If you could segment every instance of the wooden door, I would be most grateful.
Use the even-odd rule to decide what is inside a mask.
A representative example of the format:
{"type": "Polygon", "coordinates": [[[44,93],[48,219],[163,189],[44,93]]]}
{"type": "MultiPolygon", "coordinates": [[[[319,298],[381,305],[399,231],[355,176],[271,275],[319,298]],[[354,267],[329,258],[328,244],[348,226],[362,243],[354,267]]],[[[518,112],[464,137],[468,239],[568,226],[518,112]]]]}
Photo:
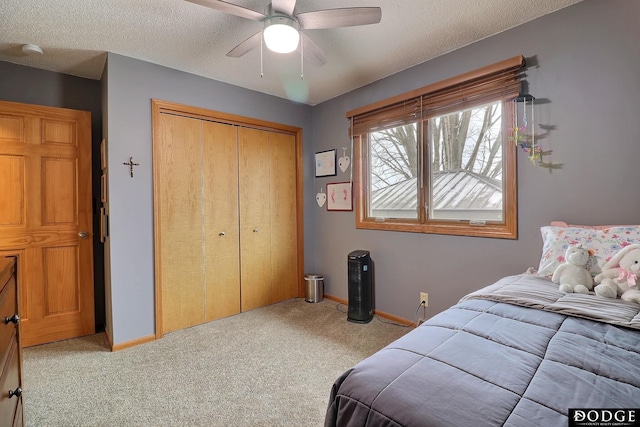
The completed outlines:
{"type": "Polygon", "coordinates": [[[95,333],[94,306],[91,165],[91,120],[89,112],[5,102],[0,103],[0,256],[18,255],[19,286],[22,345],[29,346],[95,333]]]}
{"type": "Polygon", "coordinates": [[[238,131],[239,155],[240,252],[241,268],[241,308],[243,312],[268,305],[272,303],[271,284],[271,266],[270,262],[271,246],[270,238],[271,234],[270,225],[270,169],[269,132],[241,127],[238,131]]]}
{"type": "Polygon", "coordinates": [[[205,309],[203,302],[205,297],[203,259],[203,233],[202,216],[203,208],[202,181],[201,120],[161,113],[158,128],[157,146],[154,153],[156,192],[156,247],[158,252],[156,265],[159,272],[161,299],[162,332],[165,333],[204,323],[205,309]]]}
{"type": "Polygon", "coordinates": [[[297,184],[301,179],[300,155],[301,129],[155,100],[152,104],[154,136],[153,150],[156,299],[156,337],[160,338],[164,333],[300,296],[303,253],[301,192],[297,184]]]}
{"type": "Polygon", "coordinates": [[[296,147],[294,135],[271,132],[269,136],[270,156],[269,168],[270,172],[269,188],[270,210],[270,228],[271,232],[270,247],[271,278],[272,288],[272,303],[288,300],[298,296],[297,245],[297,209],[296,200],[297,190],[296,167],[296,147]]]}
{"type": "Polygon", "coordinates": [[[157,254],[161,295],[162,332],[166,333],[238,313],[240,308],[237,134],[235,126],[168,114],[161,114],[155,158],[157,170],[157,254]]]}
{"type": "Polygon", "coordinates": [[[203,161],[204,229],[205,295],[205,322],[240,313],[240,307],[239,225],[238,198],[238,164],[237,127],[232,125],[203,121],[203,161]]]}

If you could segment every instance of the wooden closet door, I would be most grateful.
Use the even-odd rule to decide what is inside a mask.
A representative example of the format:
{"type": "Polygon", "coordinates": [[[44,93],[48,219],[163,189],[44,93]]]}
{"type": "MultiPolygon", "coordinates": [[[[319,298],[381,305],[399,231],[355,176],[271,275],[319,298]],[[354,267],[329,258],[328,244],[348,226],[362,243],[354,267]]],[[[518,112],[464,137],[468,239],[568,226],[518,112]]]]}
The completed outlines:
{"type": "Polygon", "coordinates": [[[156,296],[156,338],[165,333],[274,303],[298,296],[302,255],[300,212],[298,181],[301,177],[299,143],[300,129],[154,100],[152,104],[154,135],[153,144],[156,296]]]}
{"type": "Polygon", "coordinates": [[[170,332],[203,323],[205,316],[205,300],[203,254],[203,225],[202,214],[203,210],[201,120],[166,114],[160,114],[157,155],[154,159],[157,168],[155,177],[159,191],[157,203],[159,208],[156,238],[156,246],[159,250],[158,259],[159,276],[161,291],[162,325],[163,333],[170,332]]]}
{"type": "Polygon", "coordinates": [[[272,300],[271,290],[270,237],[270,199],[269,132],[255,129],[238,128],[239,156],[240,238],[241,280],[241,305],[242,311],[246,311],[271,304],[272,300]]]}
{"type": "Polygon", "coordinates": [[[240,275],[239,252],[238,169],[237,127],[232,125],[203,121],[203,183],[204,205],[204,249],[205,271],[205,322],[240,313],[240,275]]]}
{"type": "Polygon", "coordinates": [[[298,291],[297,283],[298,279],[297,262],[297,212],[296,199],[297,191],[296,168],[296,145],[294,136],[280,133],[270,133],[269,137],[270,153],[270,187],[271,258],[272,303],[283,301],[297,297],[298,291]]]}

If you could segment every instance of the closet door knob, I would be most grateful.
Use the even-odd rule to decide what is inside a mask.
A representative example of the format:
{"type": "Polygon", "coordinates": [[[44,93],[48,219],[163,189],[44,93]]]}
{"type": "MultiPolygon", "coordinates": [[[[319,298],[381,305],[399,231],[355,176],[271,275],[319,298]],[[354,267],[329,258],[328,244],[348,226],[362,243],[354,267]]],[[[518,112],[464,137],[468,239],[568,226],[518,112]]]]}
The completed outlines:
{"type": "Polygon", "coordinates": [[[82,239],[87,239],[88,237],[88,233],[86,231],[82,231],[78,233],[78,236],[82,239]]]}
{"type": "Polygon", "coordinates": [[[223,231],[219,233],[219,236],[223,237],[224,235],[225,237],[225,232],[223,231]]]}
{"type": "Polygon", "coordinates": [[[8,394],[9,398],[12,398],[13,396],[20,397],[22,393],[22,391],[21,387],[18,387],[14,390],[9,390],[8,394]]]}
{"type": "Polygon", "coordinates": [[[254,228],[253,231],[255,233],[256,233],[260,230],[258,228],[254,228]]]}
{"type": "Polygon", "coordinates": [[[16,324],[18,323],[20,319],[17,313],[12,316],[10,317],[5,317],[5,323],[7,324],[12,323],[16,324]]]}

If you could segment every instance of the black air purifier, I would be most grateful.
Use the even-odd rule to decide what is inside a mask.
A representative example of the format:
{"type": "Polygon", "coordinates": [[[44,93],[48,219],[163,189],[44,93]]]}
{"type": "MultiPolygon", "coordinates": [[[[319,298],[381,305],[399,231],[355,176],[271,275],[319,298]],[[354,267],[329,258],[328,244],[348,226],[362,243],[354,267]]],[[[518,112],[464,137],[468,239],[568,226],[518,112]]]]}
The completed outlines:
{"type": "Polygon", "coordinates": [[[373,290],[372,281],[373,277],[372,264],[369,251],[363,250],[357,250],[348,254],[348,321],[359,323],[367,323],[371,321],[373,317],[373,290]]]}

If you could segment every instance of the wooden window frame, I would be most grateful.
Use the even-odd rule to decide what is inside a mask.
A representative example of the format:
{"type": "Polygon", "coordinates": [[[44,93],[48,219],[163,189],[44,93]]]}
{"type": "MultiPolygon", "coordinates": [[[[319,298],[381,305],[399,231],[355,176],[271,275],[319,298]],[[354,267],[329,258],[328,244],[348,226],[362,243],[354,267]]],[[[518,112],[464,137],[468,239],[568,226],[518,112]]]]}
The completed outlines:
{"type": "Polygon", "coordinates": [[[485,67],[385,100],[347,112],[346,116],[351,120],[350,134],[354,137],[354,185],[356,220],[356,229],[366,229],[452,235],[510,239],[517,239],[517,194],[516,145],[508,139],[515,122],[513,99],[519,95],[521,72],[525,64],[523,56],[516,57],[485,67]],[[502,100],[502,113],[503,139],[502,143],[503,169],[503,220],[480,223],[469,221],[429,220],[424,208],[426,193],[423,189],[418,194],[419,210],[417,219],[376,218],[368,216],[369,188],[368,176],[369,160],[367,156],[368,133],[377,129],[388,128],[413,121],[419,124],[418,148],[422,165],[419,166],[418,178],[423,184],[427,184],[426,152],[428,147],[425,128],[430,117],[460,110],[488,101],[493,102],[502,100]],[[464,87],[466,98],[451,96],[447,92],[455,90],[464,87]],[[426,105],[434,99],[437,104],[426,105]]]}

